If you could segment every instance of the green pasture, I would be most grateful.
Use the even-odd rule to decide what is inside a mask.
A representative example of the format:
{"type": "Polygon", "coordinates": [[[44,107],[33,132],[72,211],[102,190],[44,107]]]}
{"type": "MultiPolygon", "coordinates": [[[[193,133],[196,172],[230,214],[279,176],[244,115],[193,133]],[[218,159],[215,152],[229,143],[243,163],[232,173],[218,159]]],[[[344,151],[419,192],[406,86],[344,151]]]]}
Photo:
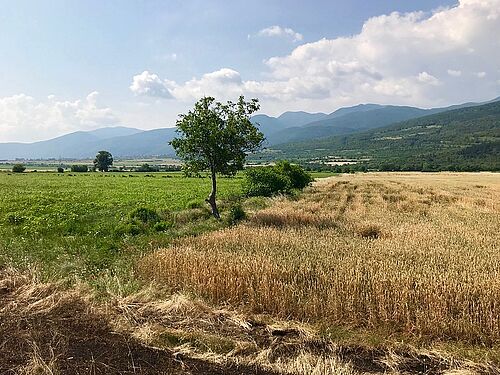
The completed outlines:
{"type": "MultiPolygon", "coordinates": [[[[23,268],[32,267],[41,268],[42,273],[51,277],[70,277],[87,280],[129,271],[132,264],[130,260],[154,248],[168,244],[173,238],[217,228],[222,225],[209,217],[203,201],[210,191],[210,182],[208,178],[184,177],[182,173],[157,173],[153,174],[133,173],[62,173],[23,173],[15,174],[0,172],[0,264],[23,268]],[[130,213],[141,206],[155,209],[165,222],[164,228],[150,228],[142,233],[127,232],[127,226],[130,221],[130,213]]],[[[219,196],[222,201],[241,194],[241,176],[233,178],[219,178],[219,196]]]]}

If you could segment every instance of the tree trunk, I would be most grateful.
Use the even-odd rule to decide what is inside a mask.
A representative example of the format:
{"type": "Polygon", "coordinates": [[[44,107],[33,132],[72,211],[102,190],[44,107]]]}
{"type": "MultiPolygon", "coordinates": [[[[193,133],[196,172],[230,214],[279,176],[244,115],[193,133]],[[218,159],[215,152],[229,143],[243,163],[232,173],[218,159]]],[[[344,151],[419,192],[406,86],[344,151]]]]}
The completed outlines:
{"type": "Polygon", "coordinates": [[[212,211],[213,216],[217,219],[220,219],[220,215],[217,207],[216,200],[216,189],[217,191],[216,174],[214,168],[211,168],[212,189],[210,194],[206,202],[210,204],[212,211]]]}

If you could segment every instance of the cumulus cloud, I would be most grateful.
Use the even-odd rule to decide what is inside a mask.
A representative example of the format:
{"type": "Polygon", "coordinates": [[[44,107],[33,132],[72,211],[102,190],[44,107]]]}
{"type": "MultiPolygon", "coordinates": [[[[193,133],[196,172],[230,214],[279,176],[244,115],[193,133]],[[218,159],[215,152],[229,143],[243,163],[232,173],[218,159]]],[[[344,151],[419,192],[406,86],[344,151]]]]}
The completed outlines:
{"type": "Polygon", "coordinates": [[[417,78],[418,80],[419,81],[423,83],[433,85],[435,86],[440,84],[440,81],[434,76],[424,71],[424,72],[419,73],[417,78]]]}
{"type": "MultiPolygon", "coordinates": [[[[359,33],[352,36],[321,40],[297,46],[289,55],[272,57],[265,61],[266,71],[259,80],[244,80],[237,71],[225,68],[182,83],[168,82],[157,77],[150,84],[152,89],[132,90],[140,94],[163,93],[166,89],[175,99],[190,100],[205,95],[214,95],[222,99],[242,94],[263,98],[264,109],[277,112],[288,109],[325,110],[361,102],[370,102],[433,106],[465,101],[479,97],[484,98],[498,96],[500,49],[500,0],[461,0],[457,6],[438,9],[431,13],[415,12],[403,14],[396,12],[367,19],[359,33]],[[160,84],[160,89],[155,89],[155,82],[160,84]]],[[[266,28],[265,35],[292,34],[279,27],[266,28]]]]}
{"type": "Polygon", "coordinates": [[[290,28],[283,27],[276,25],[271,26],[260,30],[257,34],[258,36],[269,37],[283,37],[290,38],[294,42],[298,42],[303,40],[303,35],[297,32],[290,28]]]}
{"type": "Polygon", "coordinates": [[[461,76],[462,74],[463,73],[459,70],[448,69],[447,72],[450,76],[457,77],[461,76]]]}
{"type": "Polygon", "coordinates": [[[58,100],[54,95],[49,95],[46,100],[38,100],[25,94],[21,94],[0,98],[0,142],[11,141],[22,139],[28,141],[46,139],[72,131],[94,129],[105,126],[116,125],[119,121],[111,109],[107,107],[100,107],[97,102],[99,93],[95,91],[89,94],[86,98],[73,101],[58,100]]]}
{"type": "Polygon", "coordinates": [[[147,71],[143,71],[142,73],[133,77],[133,81],[130,86],[130,90],[137,95],[142,95],[155,97],[172,98],[170,91],[170,87],[172,82],[165,80],[160,79],[158,75],[151,73],[147,71]]]}

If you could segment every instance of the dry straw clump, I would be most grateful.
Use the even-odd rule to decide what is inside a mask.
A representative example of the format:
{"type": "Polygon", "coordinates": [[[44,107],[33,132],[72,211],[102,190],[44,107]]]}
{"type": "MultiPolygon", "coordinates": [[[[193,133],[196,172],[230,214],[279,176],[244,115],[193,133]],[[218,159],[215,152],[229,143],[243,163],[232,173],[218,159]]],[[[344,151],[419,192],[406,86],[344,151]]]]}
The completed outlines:
{"type": "Polygon", "coordinates": [[[278,200],[274,205],[255,214],[248,223],[232,228],[182,240],[143,259],[138,266],[139,273],[174,290],[192,292],[216,304],[224,303],[244,307],[247,311],[269,313],[280,318],[290,318],[333,325],[383,328],[389,333],[400,333],[435,339],[457,339],[472,343],[491,344],[500,340],[500,176],[496,174],[444,174],[368,174],[339,177],[321,181],[295,201],[278,200]]]}

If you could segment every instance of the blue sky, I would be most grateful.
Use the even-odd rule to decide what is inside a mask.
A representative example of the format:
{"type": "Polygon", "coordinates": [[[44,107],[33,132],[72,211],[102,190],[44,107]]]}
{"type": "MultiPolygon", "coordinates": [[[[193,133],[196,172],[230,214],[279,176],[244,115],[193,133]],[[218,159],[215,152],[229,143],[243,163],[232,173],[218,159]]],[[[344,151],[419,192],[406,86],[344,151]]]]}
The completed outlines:
{"type": "Polygon", "coordinates": [[[464,0],[460,2],[441,0],[405,1],[184,1],[16,1],[0,0],[0,141],[29,141],[48,138],[70,131],[91,129],[109,125],[124,125],[147,129],[174,125],[177,114],[186,111],[201,95],[214,95],[222,100],[234,99],[240,94],[261,99],[263,112],[275,115],[287,110],[298,110],[330,112],[341,106],[370,102],[414,105],[428,107],[456,103],[461,101],[490,99],[500,92],[499,0],[464,0]]]}

